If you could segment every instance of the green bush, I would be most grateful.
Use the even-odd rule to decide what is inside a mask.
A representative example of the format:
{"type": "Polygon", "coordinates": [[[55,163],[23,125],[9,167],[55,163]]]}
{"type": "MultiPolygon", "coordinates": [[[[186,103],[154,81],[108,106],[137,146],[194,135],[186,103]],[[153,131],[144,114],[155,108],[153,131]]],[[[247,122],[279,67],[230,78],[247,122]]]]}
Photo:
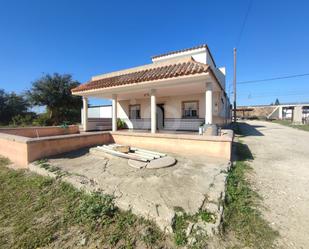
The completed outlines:
{"type": "Polygon", "coordinates": [[[62,128],[68,128],[70,124],[70,122],[68,121],[63,121],[60,126],[62,128]]]}
{"type": "Polygon", "coordinates": [[[117,127],[118,129],[122,129],[126,127],[126,125],[125,121],[121,119],[117,119],[117,127]]]}
{"type": "Polygon", "coordinates": [[[19,114],[13,117],[11,123],[10,121],[10,125],[17,126],[28,126],[32,124],[33,119],[37,118],[35,113],[28,113],[23,115],[19,114]]]}
{"type": "Polygon", "coordinates": [[[41,113],[43,114],[39,114],[33,121],[32,124],[35,126],[47,126],[52,124],[49,116],[48,113],[41,113]]]}

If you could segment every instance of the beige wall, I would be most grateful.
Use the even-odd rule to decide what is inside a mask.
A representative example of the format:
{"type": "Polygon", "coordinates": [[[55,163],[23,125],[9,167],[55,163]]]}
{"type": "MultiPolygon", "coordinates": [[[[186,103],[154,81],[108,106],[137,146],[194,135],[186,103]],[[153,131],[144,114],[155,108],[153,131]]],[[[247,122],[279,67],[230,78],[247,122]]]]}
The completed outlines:
{"type": "Polygon", "coordinates": [[[11,161],[17,165],[22,168],[27,168],[28,162],[28,151],[27,144],[23,141],[19,142],[17,137],[17,139],[11,138],[13,139],[3,138],[1,136],[0,141],[0,154],[5,157],[9,158],[11,161]]]}
{"type": "Polygon", "coordinates": [[[0,133],[4,133],[14,135],[33,138],[38,137],[42,137],[59,135],[70,134],[74,134],[79,133],[79,127],[76,125],[72,125],[66,128],[62,128],[57,126],[37,127],[29,127],[9,128],[0,128],[0,133]]]}
{"type": "Polygon", "coordinates": [[[76,150],[82,148],[110,143],[112,141],[109,133],[98,133],[96,134],[92,134],[80,135],[69,137],[63,136],[62,138],[52,139],[43,139],[35,141],[30,141],[28,144],[28,150],[29,154],[28,159],[28,163],[36,160],[42,158],[49,156],[63,153],[76,150]]]}
{"type": "Polygon", "coordinates": [[[182,155],[186,156],[208,156],[222,158],[227,160],[231,160],[232,137],[211,137],[191,135],[163,134],[158,134],[154,135],[148,134],[129,134],[118,132],[114,132],[112,135],[114,142],[120,144],[124,144],[132,146],[169,153],[173,153],[182,155]]]}
{"type": "Polygon", "coordinates": [[[98,132],[94,133],[88,133],[69,135],[64,135],[51,137],[33,138],[27,138],[19,136],[0,133],[0,154],[3,156],[9,158],[17,166],[21,168],[26,168],[29,163],[38,159],[44,158],[48,156],[55,155],[75,150],[82,148],[110,143],[112,140],[110,133],[106,132],[98,132]]]}
{"type": "Polygon", "coordinates": [[[111,143],[119,143],[143,148],[156,150],[168,153],[174,153],[184,155],[212,156],[230,160],[233,135],[225,136],[214,136],[210,137],[204,136],[177,134],[159,134],[153,135],[145,133],[131,133],[117,132],[113,133],[107,132],[95,132],[88,133],[39,138],[27,138],[19,136],[4,134],[0,134],[0,154],[8,158],[14,163],[21,168],[27,168],[30,162],[50,156],[64,153],[86,147],[111,143]]]}

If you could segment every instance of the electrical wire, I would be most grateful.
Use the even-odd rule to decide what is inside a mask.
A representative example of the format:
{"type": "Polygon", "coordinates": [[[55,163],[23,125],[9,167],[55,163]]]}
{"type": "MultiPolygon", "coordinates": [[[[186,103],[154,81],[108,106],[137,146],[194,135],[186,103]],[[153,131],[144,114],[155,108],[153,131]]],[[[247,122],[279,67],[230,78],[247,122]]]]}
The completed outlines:
{"type": "Polygon", "coordinates": [[[241,28],[236,44],[236,48],[239,48],[239,45],[244,31],[248,17],[252,4],[252,0],[249,1],[251,2],[249,2],[245,17],[242,24],[241,28]]]}
{"type": "Polygon", "coordinates": [[[236,83],[238,84],[247,84],[263,82],[279,80],[286,79],[288,79],[302,77],[309,76],[309,73],[306,73],[302,74],[296,74],[292,75],[282,76],[271,78],[260,79],[254,80],[242,81],[236,83]]]}
{"type": "Polygon", "coordinates": [[[309,96],[309,94],[307,93],[294,93],[296,94],[292,93],[294,94],[276,94],[260,95],[255,95],[249,94],[245,96],[246,95],[240,95],[241,98],[246,99],[262,98],[269,97],[277,97],[294,96],[309,96]]]}

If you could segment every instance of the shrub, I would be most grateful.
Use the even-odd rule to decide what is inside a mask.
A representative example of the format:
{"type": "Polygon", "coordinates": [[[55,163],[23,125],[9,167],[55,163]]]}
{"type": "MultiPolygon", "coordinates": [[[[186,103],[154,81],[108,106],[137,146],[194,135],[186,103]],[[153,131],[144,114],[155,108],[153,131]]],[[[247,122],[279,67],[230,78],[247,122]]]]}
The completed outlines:
{"type": "Polygon", "coordinates": [[[126,127],[126,125],[125,121],[121,119],[117,119],[117,127],[118,129],[122,129],[126,127]]]}
{"type": "Polygon", "coordinates": [[[36,126],[46,126],[51,125],[51,121],[49,116],[48,113],[41,113],[43,114],[39,114],[33,121],[32,124],[36,126]]]}
{"type": "Polygon", "coordinates": [[[27,126],[32,124],[33,119],[37,118],[35,113],[28,113],[24,115],[19,114],[13,117],[11,122],[10,124],[14,126],[27,126]]]}

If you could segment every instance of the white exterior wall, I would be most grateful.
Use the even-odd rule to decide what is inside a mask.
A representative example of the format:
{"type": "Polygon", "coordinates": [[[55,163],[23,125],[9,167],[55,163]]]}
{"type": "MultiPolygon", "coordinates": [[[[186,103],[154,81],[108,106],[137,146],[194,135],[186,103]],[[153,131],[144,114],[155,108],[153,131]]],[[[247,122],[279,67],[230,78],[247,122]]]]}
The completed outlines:
{"type": "MultiPolygon", "coordinates": [[[[112,116],[112,110],[111,106],[108,105],[108,106],[89,107],[88,108],[88,118],[111,118],[112,116]]],[[[83,112],[83,109],[82,110],[83,112]]]]}
{"type": "MultiPolygon", "coordinates": [[[[179,96],[165,97],[157,97],[156,104],[164,104],[164,108],[165,122],[164,128],[168,130],[198,130],[198,127],[204,122],[205,112],[205,94],[200,94],[179,96]],[[199,101],[199,114],[198,118],[194,118],[190,119],[186,118],[182,118],[182,101],[199,101]]],[[[137,99],[118,101],[117,113],[118,118],[122,119],[126,122],[128,129],[150,129],[150,98],[146,98],[142,99],[137,99]],[[141,119],[131,120],[129,118],[129,105],[135,105],[140,104],[141,119]]],[[[222,104],[221,99],[221,92],[213,92],[213,119],[215,124],[222,125],[226,123],[226,117],[227,113],[226,106],[226,100],[222,104]]]]}
{"type": "MultiPolygon", "coordinates": [[[[88,130],[98,130],[99,128],[102,129],[109,130],[111,129],[111,124],[112,110],[111,106],[99,106],[97,107],[88,107],[88,122],[87,124],[88,130]]],[[[84,122],[83,120],[84,118],[82,114],[83,113],[83,109],[81,109],[81,113],[82,123],[84,122]]]]}
{"type": "Polygon", "coordinates": [[[191,56],[195,61],[207,64],[211,67],[221,84],[224,90],[225,88],[225,75],[226,75],[224,66],[223,68],[217,68],[210,54],[206,48],[198,48],[200,49],[191,50],[174,54],[172,54],[152,59],[154,63],[159,62],[166,61],[172,59],[191,56]]]}

